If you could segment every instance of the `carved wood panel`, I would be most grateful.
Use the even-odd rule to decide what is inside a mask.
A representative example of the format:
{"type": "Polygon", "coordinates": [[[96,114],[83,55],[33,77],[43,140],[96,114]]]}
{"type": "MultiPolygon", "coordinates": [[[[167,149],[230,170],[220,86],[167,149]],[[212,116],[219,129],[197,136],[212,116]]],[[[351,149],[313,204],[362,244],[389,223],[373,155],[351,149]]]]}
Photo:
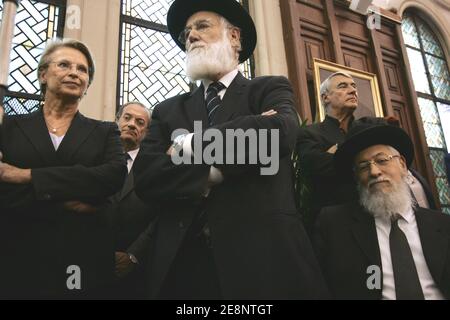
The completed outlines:
{"type": "MultiPolygon", "coordinates": [[[[312,74],[312,61],[315,57],[376,74],[378,79],[385,115],[392,115],[398,117],[402,126],[410,135],[414,143],[416,151],[414,165],[428,181],[433,182],[434,178],[428,153],[424,131],[406,56],[405,48],[400,28],[400,18],[391,13],[382,16],[380,28],[372,30],[367,27],[366,21],[367,17],[349,9],[349,2],[342,0],[279,0],[283,18],[285,43],[289,67],[289,76],[299,100],[298,109],[302,119],[312,119],[315,112],[314,88],[312,74]]],[[[436,193],[435,184],[430,183],[432,189],[436,193]]]]}

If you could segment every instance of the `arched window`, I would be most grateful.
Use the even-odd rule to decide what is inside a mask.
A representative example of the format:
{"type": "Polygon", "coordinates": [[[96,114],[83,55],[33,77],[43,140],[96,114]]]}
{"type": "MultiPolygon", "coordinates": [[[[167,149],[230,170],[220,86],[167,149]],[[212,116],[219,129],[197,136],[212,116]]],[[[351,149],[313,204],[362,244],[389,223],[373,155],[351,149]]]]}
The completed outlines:
{"type": "MultiPolygon", "coordinates": [[[[184,72],[184,60],[185,54],[179,49],[171,38],[166,25],[167,13],[173,0],[121,0],[121,33],[117,101],[118,106],[129,101],[137,100],[152,108],[159,103],[168,98],[189,91],[191,85],[188,78],[184,72]]],[[[250,78],[254,76],[250,60],[243,64],[244,75],[250,78]]],[[[248,8],[247,0],[239,0],[243,5],[248,8]]]]}
{"type": "Polygon", "coordinates": [[[424,128],[436,179],[436,183],[443,212],[450,214],[450,188],[445,165],[444,158],[450,151],[450,75],[444,52],[432,28],[414,11],[405,11],[402,22],[402,31],[407,50],[412,75],[424,128]]]}

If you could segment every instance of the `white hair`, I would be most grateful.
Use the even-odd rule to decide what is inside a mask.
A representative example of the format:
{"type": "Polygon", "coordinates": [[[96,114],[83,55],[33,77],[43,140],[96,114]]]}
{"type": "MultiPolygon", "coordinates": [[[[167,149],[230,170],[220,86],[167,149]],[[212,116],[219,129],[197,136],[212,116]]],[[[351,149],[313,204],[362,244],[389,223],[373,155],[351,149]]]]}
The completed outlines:
{"type": "Polygon", "coordinates": [[[218,74],[227,73],[236,68],[239,64],[239,53],[241,50],[241,43],[237,48],[232,46],[227,36],[230,28],[237,28],[229,23],[225,18],[220,17],[221,24],[224,27],[221,39],[219,41],[195,48],[196,43],[191,45],[195,47],[192,51],[187,51],[186,56],[186,73],[192,81],[206,79],[214,79],[218,74]]]}
{"type": "Polygon", "coordinates": [[[390,219],[400,213],[405,212],[416,206],[416,203],[412,196],[411,191],[405,177],[398,184],[391,181],[393,189],[386,193],[379,190],[372,190],[372,191],[358,183],[358,189],[360,200],[360,204],[371,214],[375,217],[380,217],[390,219]]]}

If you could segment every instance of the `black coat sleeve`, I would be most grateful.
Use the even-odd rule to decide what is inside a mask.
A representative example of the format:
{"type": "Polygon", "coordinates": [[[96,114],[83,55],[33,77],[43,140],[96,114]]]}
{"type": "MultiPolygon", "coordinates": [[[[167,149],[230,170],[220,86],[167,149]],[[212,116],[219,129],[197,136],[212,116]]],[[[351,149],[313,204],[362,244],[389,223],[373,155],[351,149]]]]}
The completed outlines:
{"type": "Polygon", "coordinates": [[[119,191],[123,184],[126,174],[126,170],[124,154],[120,139],[120,133],[116,124],[108,123],[108,129],[107,140],[104,147],[103,154],[103,158],[101,164],[91,167],[76,164],[72,166],[52,167],[32,169],[32,184],[37,200],[77,200],[101,198],[105,199],[110,196],[119,191]]]}
{"type": "Polygon", "coordinates": [[[165,154],[171,145],[170,136],[167,126],[161,118],[160,109],[158,105],[153,112],[148,134],[141,145],[141,149],[133,167],[136,179],[135,191],[139,198],[145,202],[151,203],[154,198],[163,201],[175,199],[182,200],[187,200],[200,199],[205,191],[210,168],[206,165],[202,164],[184,164],[178,165],[174,164],[170,156],[165,154]]]}
{"type": "Polygon", "coordinates": [[[317,135],[316,135],[307,128],[301,128],[298,130],[297,143],[297,149],[301,166],[309,175],[321,177],[331,177],[337,175],[333,164],[333,154],[326,152],[326,147],[332,147],[330,146],[324,146],[317,135]]]}

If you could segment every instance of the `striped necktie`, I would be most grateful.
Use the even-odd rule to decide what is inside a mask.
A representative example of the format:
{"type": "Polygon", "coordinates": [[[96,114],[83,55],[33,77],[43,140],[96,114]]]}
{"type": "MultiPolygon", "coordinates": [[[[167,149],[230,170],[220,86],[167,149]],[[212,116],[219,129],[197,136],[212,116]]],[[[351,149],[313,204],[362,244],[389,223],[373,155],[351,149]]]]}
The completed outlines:
{"type": "Polygon", "coordinates": [[[206,99],[205,99],[208,117],[209,125],[212,125],[213,123],[214,116],[222,101],[218,93],[222,90],[226,88],[225,85],[220,82],[214,82],[209,85],[209,86],[206,93],[206,99]]]}

